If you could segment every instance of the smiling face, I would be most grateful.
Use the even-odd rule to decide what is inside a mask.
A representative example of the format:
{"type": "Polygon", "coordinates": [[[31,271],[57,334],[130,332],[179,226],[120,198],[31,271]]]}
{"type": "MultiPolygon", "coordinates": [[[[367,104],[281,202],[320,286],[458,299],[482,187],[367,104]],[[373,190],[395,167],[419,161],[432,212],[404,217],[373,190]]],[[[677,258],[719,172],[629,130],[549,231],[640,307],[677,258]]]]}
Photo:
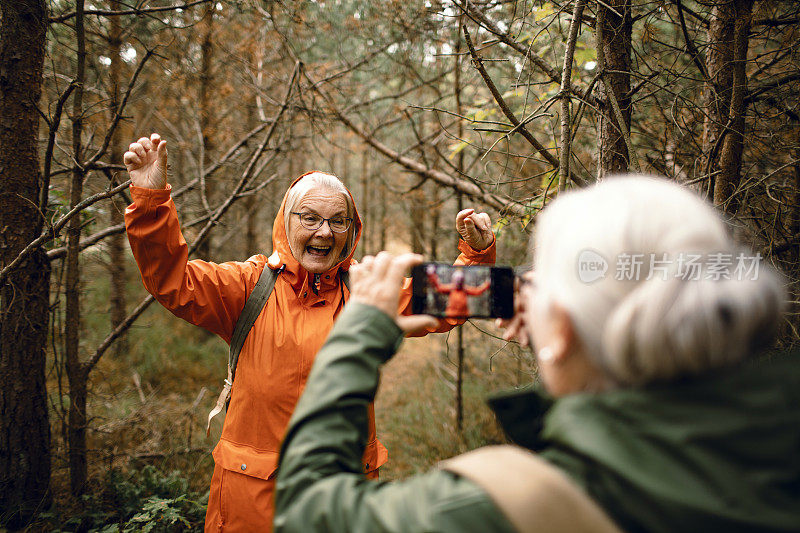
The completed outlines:
{"type": "MultiPolygon", "coordinates": [[[[339,262],[350,230],[340,233],[331,232],[328,222],[324,222],[321,227],[316,230],[309,230],[302,226],[298,215],[290,214],[287,237],[293,255],[304,269],[312,273],[321,273],[331,269],[339,262]]],[[[293,212],[311,212],[327,219],[338,216],[345,217],[349,216],[347,203],[343,194],[337,191],[323,187],[319,187],[310,190],[294,205],[293,212]]]]}

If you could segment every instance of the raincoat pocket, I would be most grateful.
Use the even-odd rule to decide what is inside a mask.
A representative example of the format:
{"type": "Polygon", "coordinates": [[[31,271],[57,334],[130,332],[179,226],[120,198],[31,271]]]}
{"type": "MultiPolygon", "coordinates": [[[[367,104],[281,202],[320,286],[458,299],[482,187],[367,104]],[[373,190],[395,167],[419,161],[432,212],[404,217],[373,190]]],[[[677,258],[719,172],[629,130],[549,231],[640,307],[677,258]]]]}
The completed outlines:
{"type": "Polygon", "coordinates": [[[217,465],[224,469],[264,480],[273,479],[277,468],[279,453],[261,450],[249,446],[237,444],[221,439],[215,448],[212,455],[217,465]]]}
{"type": "Polygon", "coordinates": [[[362,460],[365,474],[369,477],[377,477],[377,469],[388,461],[388,450],[376,438],[367,444],[362,460]]]}

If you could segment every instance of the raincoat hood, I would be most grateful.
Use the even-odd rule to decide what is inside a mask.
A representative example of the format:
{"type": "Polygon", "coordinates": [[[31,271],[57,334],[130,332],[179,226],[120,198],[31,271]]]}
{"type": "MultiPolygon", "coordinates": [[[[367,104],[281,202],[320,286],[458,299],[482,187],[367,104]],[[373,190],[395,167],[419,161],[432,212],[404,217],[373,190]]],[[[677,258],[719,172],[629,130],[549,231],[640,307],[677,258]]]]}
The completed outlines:
{"type": "MultiPolygon", "coordinates": [[[[298,294],[307,287],[314,287],[314,275],[308,272],[293,255],[289,243],[284,215],[285,208],[289,191],[305,176],[318,172],[329,174],[321,171],[309,171],[296,178],[287,190],[274,220],[272,237],[273,251],[268,260],[268,266],[274,270],[284,266],[283,274],[298,294]]],[[[340,270],[348,270],[353,261],[354,252],[362,234],[362,223],[352,193],[345,187],[353,206],[353,237],[351,246],[346,255],[335,265],[327,271],[320,273],[318,277],[320,289],[333,288],[338,284],[338,274],[340,270]]]]}

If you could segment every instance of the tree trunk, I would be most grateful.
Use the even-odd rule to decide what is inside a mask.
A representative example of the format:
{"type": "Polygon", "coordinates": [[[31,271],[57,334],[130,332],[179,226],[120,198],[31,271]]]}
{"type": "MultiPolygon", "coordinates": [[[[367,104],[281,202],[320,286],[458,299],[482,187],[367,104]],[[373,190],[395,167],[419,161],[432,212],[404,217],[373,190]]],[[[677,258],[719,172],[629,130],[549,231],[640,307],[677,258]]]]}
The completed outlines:
{"type": "MultiPolygon", "coordinates": [[[[719,13],[723,19],[717,23],[724,26],[723,37],[730,39],[717,45],[725,49],[723,56],[730,61],[726,63],[716,62],[715,67],[727,71],[724,75],[717,73],[728,85],[715,84],[715,93],[723,95],[724,107],[717,103],[715,111],[722,111],[715,144],[718,145],[718,167],[719,171],[714,180],[714,204],[730,214],[735,214],[739,203],[734,195],[740,179],[745,122],[745,105],[744,100],[747,82],[746,67],[750,25],[752,13],[753,0],[730,0],[714,9],[714,13],[719,13]],[[719,143],[719,135],[723,137],[719,143]]],[[[715,18],[712,18],[709,33],[715,26],[715,18]]],[[[712,155],[716,146],[711,148],[712,155]]]]}
{"type": "Polygon", "coordinates": [[[372,249],[369,245],[371,241],[370,237],[374,234],[375,228],[372,227],[373,221],[370,215],[370,210],[371,204],[370,200],[369,175],[369,149],[366,145],[362,147],[361,172],[361,198],[359,203],[361,207],[360,214],[362,221],[361,256],[371,253],[372,249]]]}
{"type": "MultiPolygon", "coordinates": [[[[585,7],[585,0],[576,0],[570,25],[569,36],[566,44],[562,70],[560,89],[561,109],[560,117],[561,137],[559,155],[558,189],[560,192],[566,190],[566,186],[570,176],[570,166],[572,154],[571,143],[571,84],[574,55],[577,38],[581,24],[582,14],[585,7]]],[[[619,120],[617,109],[613,108],[615,116],[619,120]]],[[[598,19],[597,25],[603,24],[603,20],[598,19]]]]}
{"type": "Polygon", "coordinates": [[[376,217],[379,224],[379,239],[378,246],[376,251],[386,250],[387,244],[387,227],[388,223],[387,216],[387,198],[386,191],[387,187],[384,179],[381,179],[379,183],[379,209],[376,217]]]}
{"type": "MultiPolygon", "coordinates": [[[[440,188],[437,184],[432,184],[432,188],[430,192],[430,201],[431,207],[429,210],[430,226],[428,236],[429,248],[428,253],[431,260],[436,261],[440,260],[439,253],[440,253],[439,242],[439,236],[438,231],[441,218],[441,207],[439,204],[440,188]]],[[[434,169],[437,163],[434,162],[434,169]]]]}
{"type": "MultiPolygon", "coordinates": [[[[742,100],[746,82],[745,68],[752,0],[720,0],[712,8],[708,31],[709,45],[706,54],[706,68],[708,79],[704,89],[705,95],[705,112],[703,142],[703,171],[708,180],[709,190],[713,195],[715,205],[723,207],[738,183],[741,162],[742,136],[744,125],[744,105],[742,100]]],[[[727,205],[729,210],[736,205],[727,205]]]]}
{"type": "Polygon", "coordinates": [[[705,116],[703,134],[703,167],[711,186],[714,182],[713,176],[718,169],[718,141],[724,128],[730,104],[730,89],[733,79],[733,73],[730,67],[733,59],[734,10],[732,2],[724,1],[713,7],[711,18],[707,34],[709,45],[706,52],[706,69],[709,78],[704,88],[705,104],[705,116]]]}
{"type": "Polygon", "coordinates": [[[425,254],[424,246],[426,229],[425,226],[426,215],[424,205],[426,203],[421,187],[408,194],[408,201],[411,204],[408,210],[409,222],[409,228],[411,240],[411,249],[413,253],[421,254],[425,254]]]}
{"type": "MultiPolygon", "coordinates": [[[[123,233],[109,237],[108,245],[109,249],[109,260],[110,314],[111,330],[115,329],[127,317],[126,304],[126,270],[125,266],[126,252],[126,239],[123,233]]],[[[110,17],[109,46],[109,52],[111,60],[110,71],[110,78],[111,120],[117,111],[120,100],[120,91],[122,60],[120,56],[121,42],[121,26],[119,17],[110,17]]],[[[121,129],[117,127],[112,137],[110,148],[110,162],[117,164],[121,162],[125,150],[121,138],[121,129]]],[[[117,198],[112,198],[109,204],[109,221],[111,226],[115,226],[124,222],[124,202],[117,198]]],[[[114,356],[124,356],[128,351],[127,336],[123,334],[114,344],[113,352],[114,356]]],[[[109,10],[116,11],[121,9],[120,0],[109,0],[109,10]]]]}
{"type": "MultiPolygon", "coordinates": [[[[460,324],[456,329],[456,354],[457,366],[455,406],[456,430],[460,436],[463,430],[463,380],[465,353],[463,339],[463,328],[460,324]]],[[[457,116],[463,116],[461,76],[461,41],[460,37],[464,20],[462,15],[458,22],[458,30],[455,40],[454,90],[457,116]]],[[[464,155],[464,150],[460,150],[456,157],[456,167],[459,173],[463,174],[465,166],[464,155]]],[[[464,131],[463,120],[458,120],[457,125],[457,136],[460,141],[464,139],[464,131]]],[[[463,209],[463,195],[457,192],[457,212],[463,209]]],[[[455,239],[457,246],[459,239],[457,235],[455,239]]]]}
{"type": "MultiPolygon", "coordinates": [[[[241,257],[246,258],[263,251],[258,250],[257,239],[257,223],[259,214],[263,212],[257,209],[257,199],[256,195],[250,195],[244,199],[245,223],[244,253],[241,257]]],[[[257,114],[257,93],[253,95],[253,100],[248,107],[248,129],[251,130],[256,127],[258,119],[257,114]]]]}
{"type": "MultiPolygon", "coordinates": [[[[0,521],[12,528],[22,527],[36,511],[49,507],[50,457],[50,440],[45,377],[45,350],[49,312],[49,288],[50,264],[44,250],[40,248],[28,257],[7,279],[0,288],[0,438],[3,444],[0,456],[0,521]]],[[[39,235],[43,221],[38,209],[41,179],[37,147],[39,120],[37,106],[41,91],[48,14],[44,0],[0,0],[0,139],[0,258],[0,267],[5,266],[19,254],[24,247],[39,235]]]]}
{"type": "MultiPolygon", "coordinates": [[[[427,255],[425,248],[428,232],[427,224],[429,220],[428,217],[429,212],[426,206],[428,203],[425,191],[425,183],[423,182],[415,187],[407,197],[411,205],[408,210],[412,252],[418,254],[427,255]]],[[[422,161],[428,166],[426,159],[425,144],[420,144],[418,149],[422,161]]],[[[424,120],[422,121],[418,135],[419,139],[424,139],[426,133],[424,120]]],[[[410,176],[414,179],[418,179],[418,177],[410,176]]]]}
{"type": "Polygon", "coordinates": [[[703,169],[708,181],[711,192],[714,188],[715,175],[718,171],[718,157],[721,141],[720,137],[724,129],[730,105],[730,90],[733,80],[733,72],[730,67],[733,60],[733,38],[735,26],[735,13],[732,1],[723,0],[713,7],[707,34],[709,45],[706,52],[706,68],[708,79],[704,88],[705,104],[705,114],[703,134],[703,169]]]}
{"type": "Polygon", "coordinates": [[[603,76],[604,91],[598,91],[598,108],[600,113],[598,122],[599,152],[598,177],[601,178],[609,174],[627,172],[629,167],[629,155],[623,131],[630,132],[631,116],[631,100],[628,94],[630,90],[631,48],[632,19],[631,14],[631,0],[610,0],[598,4],[598,19],[600,26],[600,38],[597,44],[604,59],[604,65],[597,65],[606,71],[603,76]],[[625,127],[621,128],[617,120],[609,92],[617,99],[625,127]],[[621,18],[617,13],[623,14],[621,18]]]}
{"type": "MultiPolygon", "coordinates": [[[[80,298],[80,249],[81,217],[75,216],[68,223],[67,238],[65,305],[65,319],[64,350],[70,393],[70,403],[68,419],[69,462],[70,470],[70,487],[73,495],[83,494],[87,477],[86,438],[86,375],[80,362],[79,344],[81,319],[80,298]]],[[[77,0],[75,24],[77,44],[76,49],[77,69],[75,77],[77,84],[73,94],[72,123],[72,139],[73,159],[78,162],[82,162],[82,142],[83,84],[85,77],[85,62],[86,56],[83,17],[84,0],[77,0]]],[[[81,200],[84,177],[83,171],[77,164],[72,174],[70,190],[70,209],[74,208],[81,200]]]]}
{"type": "Polygon", "coordinates": [[[350,180],[350,144],[351,144],[348,140],[347,132],[345,132],[344,138],[340,140],[341,145],[342,163],[342,167],[340,173],[336,174],[341,179],[350,180]]]}
{"type": "MultiPolygon", "coordinates": [[[[202,139],[202,149],[201,172],[212,163],[212,153],[214,149],[215,133],[214,129],[216,125],[214,110],[215,104],[212,100],[212,91],[214,82],[212,65],[214,52],[213,40],[215,3],[211,3],[200,23],[200,29],[202,33],[201,52],[201,66],[199,84],[200,127],[202,139]]],[[[204,198],[203,203],[206,208],[213,206],[216,186],[213,179],[204,180],[201,189],[201,194],[204,198]]],[[[210,235],[197,247],[196,257],[206,260],[210,260],[212,253],[212,240],[210,235]]]]}

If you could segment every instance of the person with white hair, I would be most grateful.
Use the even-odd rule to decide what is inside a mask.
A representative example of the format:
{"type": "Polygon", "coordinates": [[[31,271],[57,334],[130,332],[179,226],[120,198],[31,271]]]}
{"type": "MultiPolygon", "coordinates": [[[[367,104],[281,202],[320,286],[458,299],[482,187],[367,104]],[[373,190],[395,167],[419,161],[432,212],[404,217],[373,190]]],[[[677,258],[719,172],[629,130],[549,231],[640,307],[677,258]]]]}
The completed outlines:
{"type": "Polygon", "coordinates": [[[688,190],[659,177],[610,177],[593,187],[561,194],[539,215],[532,244],[533,269],[521,277],[512,320],[498,324],[507,328],[505,335],[535,349],[540,385],[496,396],[490,402],[512,445],[488,446],[442,462],[437,469],[400,481],[369,485],[358,481],[359,459],[366,443],[367,427],[364,414],[377,389],[381,364],[392,358],[406,331],[433,324],[430,316],[399,316],[396,311],[404,271],[423,260],[415,255],[367,257],[353,269],[353,296],[319,353],[284,440],[277,474],[275,531],[280,532],[553,532],[800,532],[800,362],[798,350],[779,353],[770,349],[785,299],[782,277],[734,242],[718,212],[688,190]]]}
{"type": "MultiPolygon", "coordinates": [[[[269,257],[258,254],[243,262],[213,263],[188,259],[188,248],[182,235],[167,179],[167,143],[156,133],[132,143],[123,158],[131,178],[132,204],[125,213],[127,234],[145,286],[160,303],[177,316],[219,335],[231,345],[227,380],[211,417],[228,406],[221,437],[212,454],[215,462],[204,531],[269,531],[272,523],[274,478],[280,442],[317,352],[351,294],[346,280],[363,227],[352,195],[336,176],[322,172],[308,172],[294,181],[286,193],[273,225],[273,252],[269,257]]],[[[460,236],[458,264],[494,264],[495,244],[489,216],[467,208],[456,215],[456,228],[460,236]]],[[[368,426],[368,441],[360,457],[362,476],[375,479],[389,454],[376,437],[372,403],[363,419],[368,426]]],[[[410,314],[410,279],[395,312],[410,314]]],[[[442,320],[417,334],[451,329],[456,322],[442,320]]]]}

